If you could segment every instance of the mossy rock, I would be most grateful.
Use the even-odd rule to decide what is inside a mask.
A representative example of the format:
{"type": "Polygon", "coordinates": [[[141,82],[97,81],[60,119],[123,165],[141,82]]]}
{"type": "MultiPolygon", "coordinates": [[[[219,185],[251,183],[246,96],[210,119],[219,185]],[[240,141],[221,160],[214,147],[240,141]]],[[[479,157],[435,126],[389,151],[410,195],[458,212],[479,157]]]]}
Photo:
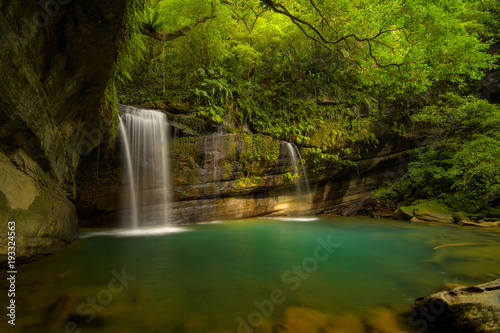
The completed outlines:
{"type": "Polygon", "coordinates": [[[206,121],[192,116],[186,115],[181,115],[165,112],[169,124],[181,130],[186,134],[193,136],[200,136],[208,134],[213,131],[210,125],[206,121]]]}
{"type": "MultiPolygon", "coordinates": [[[[416,205],[399,207],[394,213],[393,217],[396,219],[405,220],[434,222],[453,223],[455,222],[453,210],[446,206],[438,203],[434,201],[427,201],[416,205]]],[[[464,217],[465,213],[462,215],[457,215],[457,218],[469,218],[466,216],[464,217]]]]}
{"type": "Polygon", "coordinates": [[[454,214],[453,210],[446,206],[438,203],[434,201],[427,201],[414,206],[414,211],[413,209],[415,215],[419,220],[435,222],[454,223],[453,213],[454,214]]]}
{"type": "Polygon", "coordinates": [[[470,219],[468,214],[464,212],[456,212],[454,213],[453,214],[453,218],[455,223],[466,222],[470,222],[470,219]]]}
{"type": "Polygon", "coordinates": [[[394,219],[403,220],[411,220],[414,216],[414,207],[412,206],[402,206],[404,207],[399,207],[395,212],[394,210],[393,217],[394,219]]]}

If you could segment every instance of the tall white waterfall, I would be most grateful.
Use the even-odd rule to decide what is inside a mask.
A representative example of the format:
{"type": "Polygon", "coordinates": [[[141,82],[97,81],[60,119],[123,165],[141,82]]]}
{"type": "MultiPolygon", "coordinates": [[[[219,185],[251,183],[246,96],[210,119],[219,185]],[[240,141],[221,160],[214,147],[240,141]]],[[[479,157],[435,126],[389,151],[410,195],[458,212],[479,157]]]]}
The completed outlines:
{"type": "Polygon", "coordinates": [[[129,205],[130,213],[124,220],[126,226],[134,229],[146,224],[166,225],[170,222],[169,214],[170,192],[170,176],[168,156],[168,125],[165,114],[157,111],[131,108],[126,112],[121,114],[119,127],[124,155],[124,168],[127,174],[127,179],[130,191],[129,205]]]}

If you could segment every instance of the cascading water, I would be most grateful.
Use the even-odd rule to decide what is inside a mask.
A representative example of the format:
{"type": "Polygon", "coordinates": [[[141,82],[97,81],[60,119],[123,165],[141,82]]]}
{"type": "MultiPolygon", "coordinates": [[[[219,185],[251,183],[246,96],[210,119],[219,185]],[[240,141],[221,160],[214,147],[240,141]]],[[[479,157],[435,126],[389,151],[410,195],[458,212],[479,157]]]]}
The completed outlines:
{"type": "Polygon", "coordinates": [[[127,226],[134,229],[146,224],[167,225],[170,220],[169,214],[170,192],[170,177],[168,157],[168,125],[165,115],[159,111],[130,108],[126,112],[121,114],[119,127],[124,155],[124,167],[126,171],[130,190],[129,204],[130,214],[124,221],[127,226]]]}
{"type": "Polygon", "coordinates": [[[129,190],[130,199],[129,197],[130,209],[130,220],[128,224],[133,228],[135,228],[138,226],[138,222],[137,201],[136,196],[135,183],[133,175],[133,171],[132,162],[130,154],[130,146],[128,141],[128,137],[123,123],[120,118],[119,125],[119,130],[122,142],[122,150],[124,153],[124,164],[125,162],[124,169],[128,170],[126,171],[128,178],[129,185],[130,191],[129,190]]]}
{"type": "Polygon", "coordinates": [[[307,197],[310,202],[310,188],[308,179],[306,171],[299,151],[297,147],[291,143],[287,142],[283,142],[287,148],[290,160],[293,167],[293,172],[299,175],[295,180],[297,195],[299,200],[304,200],[303,190],[301,185],[302,183],[299,178],[300,176],[300,171],[302,171],[302,175],[305,181],[303,183],[305,184],[306,188],[305,187],[307,197]],[[298,168],[300,163],[300,169],[298,168]]]}
{"type": "MultiPolygon", "coordinates": [[[[221,158],[219,150],[221,148],[221,144],[223,136],[223,129],[220,125],[217,129],[217,133],[212,133],[212,139],[211,145],[208,149],[212,152],[211,164],[212,163],[211,167],[213,170],[212,178],[213,196],[218,199],[220,192],[219,191],[217,183],[219,180],[218,169],[219,169],[218,165],[221,158]]],[[[205,151],[208,151],[206,146],[205,146],[205,151]]],[[[208,154],[205,152],[205,156],[208,154]]]]}
{"type": "Polygon", "coordinates": [[[217,201],[220,197],[220,190],[219,188],[220,184],[219,163],[222,158],[221,145],[224,132],[222,126],[218,126],[216,132],[209,136],[204,136],[204,167],[205,173],[204,180],[205,184],[204,189],[204,198],[208,199],[212,199],[213,204],[207,204],[202,210],[202,219],[207,221],[207,210],[217,210],[217,201]]]}

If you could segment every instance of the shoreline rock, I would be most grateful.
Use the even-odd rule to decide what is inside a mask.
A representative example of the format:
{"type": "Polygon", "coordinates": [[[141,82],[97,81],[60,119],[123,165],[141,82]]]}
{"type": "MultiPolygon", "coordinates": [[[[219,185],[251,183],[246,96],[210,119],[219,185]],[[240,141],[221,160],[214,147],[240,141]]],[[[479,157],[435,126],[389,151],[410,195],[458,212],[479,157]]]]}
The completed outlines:
{"type": "Polygon", "coordinates": [[[468,213],[461,211],[454,211],[446,206],[433,201],[428,201],[412,206],[401,206],[394,211],[392,218],[400,220],[408,220],[411,222],[429,222],[452,223],[465,226],[472,226],[489,228],[500,227],[500,218],[494,217],[495,209],[492,209],[493,214],[489,213],[487,218],[484,214],[479,214],[468,213]]]}
{"type": "Polygon", "coordinates": [[[498,279],[487,283],[470,287],[458,287],[448,291],[439,292],[416,300],[413,307],[417,312],[428,311],[432,310],[434,316],[425,323],[425,327],[429,326],[431,332],[479,333],[496,333],[500,332],[500,279],[498,279]]]}

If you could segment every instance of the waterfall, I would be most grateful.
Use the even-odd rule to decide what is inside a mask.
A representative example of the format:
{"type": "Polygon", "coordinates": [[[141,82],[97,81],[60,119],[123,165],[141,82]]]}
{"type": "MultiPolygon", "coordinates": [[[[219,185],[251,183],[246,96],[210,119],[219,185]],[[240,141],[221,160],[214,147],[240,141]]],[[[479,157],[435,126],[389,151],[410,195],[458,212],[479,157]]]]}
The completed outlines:
{"type": "Polygon", "coordinates": [[[165,115],[159,111],[129,108],[126,112],[121,114],[119,127],[124,157],[124,165],[128,178],[130,193],[130,215],[124,224],[133,229],[145,224],[167,225],[170,220],[169,215],[170,191],[170,177],[168,157],[168,125],[165,115]]]}
{"type": "Polygon", "coordinates": [[[222,126],[217,126],[217,132],[204,136],[203,146],[204,152],[204,167],[203,165],[204,173],[203,180],[204,184],[203,189],[203,199],[206,199],[208,203],[203,206],[201,215],[203,222],[214,218],[217,214],[217,208],[218,200],[220,197],[220,180],[221,176],[219,168],[219,163],[223,158],[223,147],[222,149],[224,130],[222,126]]]}
{"type": "Polygon", "coordinates": [[[301,202],[303,199],[303,191],[300,179],[300,175],[300,171],[302,171],[302,176],[304,177],[305,183],[306,188],[305,188],[309,201],[311,201],[310,194],[311,193],[308,179],[306,171],[299,151],[297,147],[293,144],[288,142],[284,142],[287,148],[290,161],[293,167],[293,172],[299,175],[299,177],[294,180],[296,185],[296,189],[298,198],[301,202]],[[298,168],[300,164],[300,169],[298,168]]]}
{"type": "Polygon", "coordinates": [[[212,176],[212,188],[213,186],[212,194],[216,199],[219,198],[220,193],[218,186],[219,176],[218,171],[218,165],[221,158],[221,154],[218,150],[222,149],[221,146],[223,135],[223,129],[222,125],[217,127],[217,132],[212,134],[211,141],[211,147],[207,147],[205,142],[205,156],[208,156],[207,151],[211,151],[212,156],[211,159],[211,167],[213,171],[212,176]]]}
{"type": "Polygon", "coordinates": [[[120,135],[122,142],[122,150],[125,156],[125,163],[124,168],[126,171],[128,178],[129,185],[130,191],[130,199],[129,197],[131,213],[130,220],[128,224],[133,228],[137,228],[138,223],[137,201],[136,196],[135,183],[133,173],[132,163],[130,153],[130,147],[128,142],[128,138],[123,123],[120,118],[119,125],[119,129],[120,135]]]}

